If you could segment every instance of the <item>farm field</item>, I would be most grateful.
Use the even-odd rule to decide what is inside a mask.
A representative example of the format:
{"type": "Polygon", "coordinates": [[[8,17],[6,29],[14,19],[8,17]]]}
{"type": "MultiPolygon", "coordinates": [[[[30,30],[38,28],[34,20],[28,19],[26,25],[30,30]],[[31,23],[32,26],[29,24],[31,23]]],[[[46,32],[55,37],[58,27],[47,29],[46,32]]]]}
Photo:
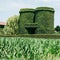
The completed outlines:
{"type": "Polygon", "coordinates": [[[21,37],[0,37],[0,60],[60,60],[60,39],[52,39],[48,38],[50,39],[46,38],[35,38],[21,37]]]}

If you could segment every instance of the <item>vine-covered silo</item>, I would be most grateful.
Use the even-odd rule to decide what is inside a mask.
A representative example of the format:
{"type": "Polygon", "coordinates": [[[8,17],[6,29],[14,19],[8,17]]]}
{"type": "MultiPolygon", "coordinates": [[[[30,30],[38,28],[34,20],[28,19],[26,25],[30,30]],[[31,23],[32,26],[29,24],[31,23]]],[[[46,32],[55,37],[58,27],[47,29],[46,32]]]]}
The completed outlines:
{"type": "Polygon", "coordinates": [[[34,17],[34,11],[36,10],[29,8],[23,8],[25,9],[20,9],[20,34],[28,34],[28,32],[25,27],[25,24],[29,23],[33,23],[34,17]]]}
{"type": "Polygon", "coordinates": [[[49,7],[38,7],[37,9],[36,7],[35,14],[35,22],[38,23],[38,27],[35,32],[37,34],[44,34],[48,33],[48,34],[53,32],[54,28],[54,9],[49,7]]]}

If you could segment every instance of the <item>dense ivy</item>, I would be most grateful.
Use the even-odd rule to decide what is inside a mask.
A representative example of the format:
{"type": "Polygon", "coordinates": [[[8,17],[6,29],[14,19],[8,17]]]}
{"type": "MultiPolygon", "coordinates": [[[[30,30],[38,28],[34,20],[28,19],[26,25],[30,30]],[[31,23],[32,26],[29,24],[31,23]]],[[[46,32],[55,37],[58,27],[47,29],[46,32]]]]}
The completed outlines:
{"type": "Polygon", "coordinates": [[[25,9],[21,9],[20,14],[20,33],[23,34],[28,34],[28,31],[25,29],[24,25],[27,23],[33,23],[34,15],[33,9],[27,9],[29,10],[25,9]],[[23,11],[25,12],[22,12],[23,11]],[[28,12],[27,13],[27,11],[28,11],[28,12]]]}
{"type": "Polygon", "coordinates": [[[39,28],[37,28],[36,33],[37,34],[44,33],[42,34],[46,33],[44,34],[48,33],[52,33],[54,30],[54,11],[53,11],[51,7],[51,9],[49,8],[40,7],[40,11],[39,8],[36,8],[36,11],[35,22],[38,23],[39,28]]]}

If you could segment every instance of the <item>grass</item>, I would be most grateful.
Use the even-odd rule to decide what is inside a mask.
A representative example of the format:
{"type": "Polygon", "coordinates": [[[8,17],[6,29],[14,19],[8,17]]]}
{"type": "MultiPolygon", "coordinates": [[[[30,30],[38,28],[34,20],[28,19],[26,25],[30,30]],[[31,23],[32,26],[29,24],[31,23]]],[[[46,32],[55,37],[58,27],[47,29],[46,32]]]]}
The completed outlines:
{"type": "Polygon", "coordinates": [[[0,37],[0,59],[3,60],[60,60],[60,39],[51,39],[45,38],[47,39],[43,38],[34,38],[20,37],[0,37]]]}

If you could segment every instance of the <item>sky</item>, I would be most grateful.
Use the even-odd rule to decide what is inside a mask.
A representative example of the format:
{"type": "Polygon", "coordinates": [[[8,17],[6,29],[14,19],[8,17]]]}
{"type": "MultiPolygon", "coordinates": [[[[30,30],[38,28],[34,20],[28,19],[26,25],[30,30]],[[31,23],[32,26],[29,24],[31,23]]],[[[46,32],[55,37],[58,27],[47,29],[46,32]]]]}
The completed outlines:
{"type": "Polygon", "coordinates": [[[55,9],[54,18],[54,27],[58,25],[60,25],[60,0],[0,0],[0,22],[7,22],[8,18],[12,16],[17,15],[19,14],[19,10],[22,8],[30,8],[43,7],[51,7],[55,9]]]}

